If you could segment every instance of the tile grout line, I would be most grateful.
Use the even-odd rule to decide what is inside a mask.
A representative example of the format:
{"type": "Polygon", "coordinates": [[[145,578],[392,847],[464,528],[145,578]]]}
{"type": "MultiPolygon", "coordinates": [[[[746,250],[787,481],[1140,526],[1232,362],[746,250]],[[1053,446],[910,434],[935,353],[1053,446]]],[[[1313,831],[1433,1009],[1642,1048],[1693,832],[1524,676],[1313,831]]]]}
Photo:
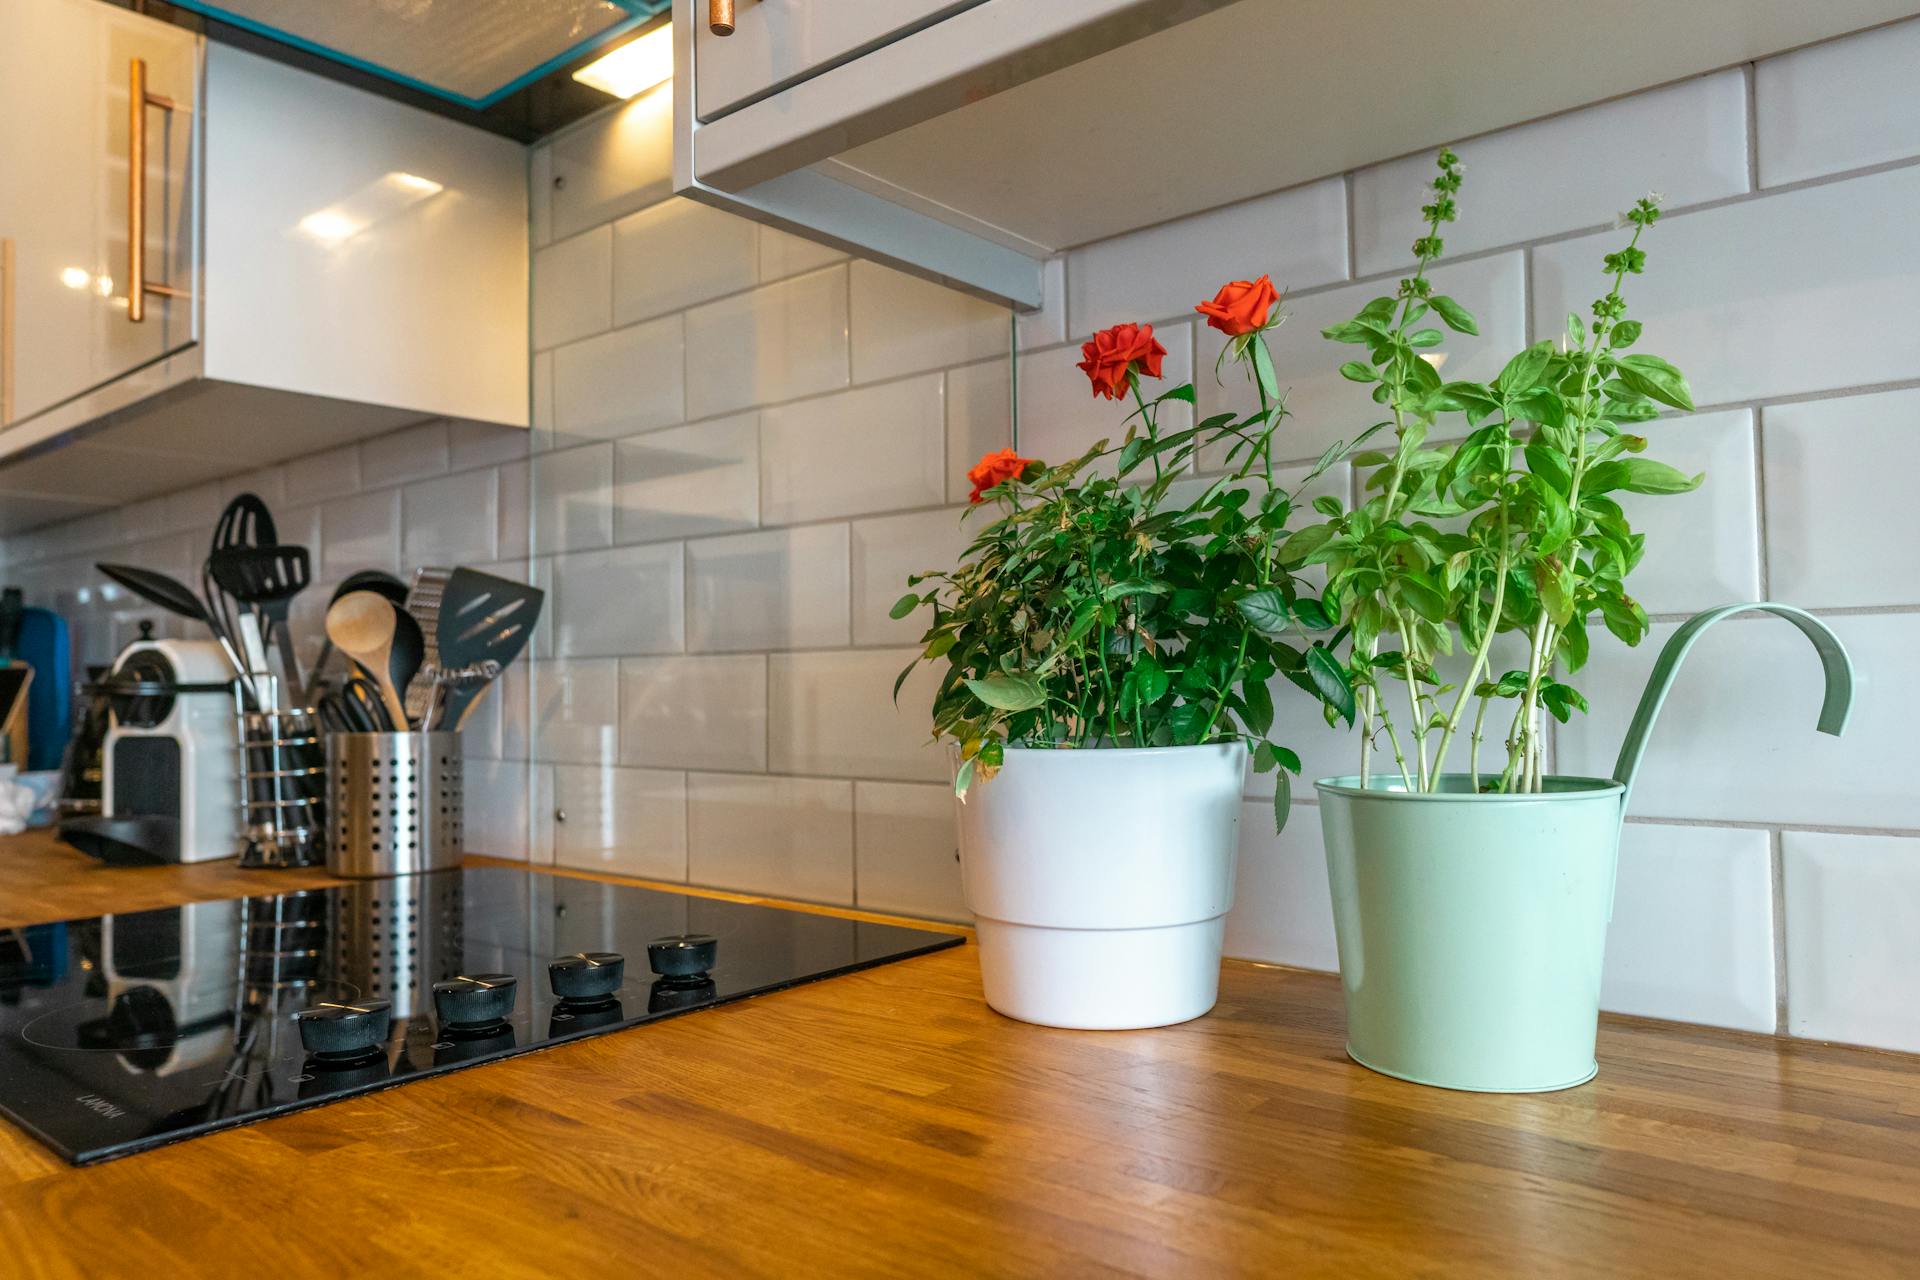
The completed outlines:
{"type": "Polygon", "coordinates": [[[1742,66],[1742,76],[1746,138],[1746,174],[1749,191],[1760,191],[1758,152],[1758,141],[1757,62],[1750,61],[1742,66]]]}
{"type": "Polygon", "coordinates": [[[1756,406],[1753,411],[1752,441],[1754,452],[1754,471],[1757,555],[1762,600],[1771,599],[1772,582],[1770,526],[1765,473],[1765,406],[1756,406]]]}
{"type": "Polygon", "coordinates": [[[1784,879],[1784,834],[1777,828],[1769,832],[1771,919],[1774,937],[1775,1035],[1790,1036],[1790,1000],[1787,955],[1787,909],[1784,879]]]}

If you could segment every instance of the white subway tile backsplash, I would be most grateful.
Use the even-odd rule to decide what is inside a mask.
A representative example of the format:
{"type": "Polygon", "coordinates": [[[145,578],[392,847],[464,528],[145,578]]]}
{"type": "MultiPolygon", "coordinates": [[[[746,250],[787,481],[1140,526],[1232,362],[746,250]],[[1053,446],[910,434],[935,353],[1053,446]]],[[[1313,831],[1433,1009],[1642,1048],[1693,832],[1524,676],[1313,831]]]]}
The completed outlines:
{"type": "Polygon", "coordinates": [[[769,658],[769,768],[776,773],[838,776],[907,781],[940,781],[950,776],[945,747],[931,741],[931,697],[940,677],[937,666],[920,666],[902,688],[896,704],[892,691],[895,678],[918,654],[917,648],[843,652],[775,654],[769,658]]]}
{"type": "Polygon", "coordinates": [[[688,775],[689,880],[694,884],[764,893],[851,906],[854,880],[852,783],[846,781],[695,773],[688,775]]]}
{"type": "MultiPolygon", "coordinates": [[[[1920,205],[1920,165],[1663,218],[1643,239],[1646,274],[1630,278],[1625,289],[1630,314],[1646,326],[1638,348],[1664,356],[1688,374],[1697,404],[1720,404],[1920,378],[1920,345],[1911,335],[1910,302],[1920,288],[1920,243],[1903,219],[1888,212],[1920,205]]],[[[1535,248],[1533,312],[1537,334],[1558,334],[1570,309],[1587,315],[1592,299],[1605,292],[1601,257],[1625,243],[1624,232],[1608,232],[1535,248]]]]}
{"type": "Polygon", "coordinates": [[[844,260],[848,255],[842,251],[766,225],[757,225],[759,280],[764,283],[811,271],[844,260]]]}
{"type": "Polygon", "coordinates": [[[1241,805],[1234,903],[1226,923],[1224,950],[1228,956],[1324,971],[1338,971],[1338,959],[1319,808],[1309,805],[1295,804],[1284,829],[1275,835],[1272,805],[1264,800],[1241,805]]]}
{"type": "Polygon", "coordinates": [[[531,461],[532,550],[540,554],[604,547],[612,541],[612,510],[613,444],[599,443],[536,456],[531,461]]]}
{"type": "Polygon", "coordinates": [[[547,145],[551,175],[549,182],[551,234],[563,238],[672,196],[672,84],[666,83],[557,135],[547,145]]]}
{"type": "Polygon", "coordinates": [[[1613,494],[1635,529],[1647,536],[1648,553],[1626,582],[1630,593],[1651,613],[1672,613],[1761,598],[1757,484],[1752,411],[1744,409],[1682,417],[1670,417],[1643,424],[1637,431],[1651,441],[1646,456],[1668,463],[1688,475],[1705,474],[1701,489],[1682,495],[1613,494]]]}
{"type": "Polygon", "coordinates": [[[544,349],[600,332],[611,326],[611,227],[601,226],[537,250],[532,257],[532,338],[535,349],[544,349]]]}
{"type": "Polygon", "coordinates": [[[483,466],[492,466],[524,459],[528,456],[531,432],[525,429],[467,420],[456,420],[449,423],[450,468],[456,472],[483,466]]]}
{"type": "Polygon", "coordinates": [[[1920,916],[1920,839],[1880,835],[1848,835],[1792,831],[1782,834],[1789,1031],[1794,1035],[1920,1052],[1920,1004],[1914,1000],[1913,976],[1920,971],[1920,933],[1913,924],[1920,916]]]}
{"type": "Polygon", "coordinates": [[[620,220],[613,225],[613,322],[619,325],[653,317],[749,288],[757,281],[757,225],[745,219],[678,196],[620,220]]]}
{"type": "Polygon", "coordinates": [[[535,353],[532,358],[530,384],[531,407],[530,412],[529,452],[538,453],[553,448],[554,416],[553,372],[554,358],[552,350],[535,353]]]}
{"type": "Polygon", "coordinates": [[[1920,604],[1920,504],[1914,501],[1914,477],[1920,474],[1920,389],[1767,407],[1762,414],[1768,510],[1767,551],[1772,589],[1778,598],[1811,608],[1920,604]]]}
{"type": "Polygon", "coordinates": [[[498,514],[496,545],[499,556],[504,559],[520,559],[530,554],[531,531],[530,514],[531,484],[531,463],[523,461],[499,467],[496,487],[498,514]]]}
{"type": "Polygon", "coordinates": [[[750,413],[646,434],[617,442],[615,449],[615,485],[612,496],[617,542],[644,542],[754,528],[760,520],[760,432],[758,415],[750,413]]]}
{"type": "MultiPolygon", "coordinates": [[[[540,763],[596,765],[619,760],[619,663],[613,659],[554,659],[527,663],[531,689],[529,740],[532,757],[540,763]]],[[[511,752],[515,738],[513,726],[514,712],[508,709],[505,747],[511,752]]]]}
{"type": "Polygon", "coordinates": [[[396,572],[400,569],[401,493],[398,488],[331,500],[321,505],[322,553],[318,570],[319,576],[335,581],[361,569],[380,569],[396,572]]]}
{"type": "Polygon", "coordinates": [[[923,607],[907,618],[890,618],[891,606],[910,590],[926,591],[932,584],[909,588],[909,575],[955,568],[964,549],[987,522],[985,513],[963,524],[962,516],[969,508],[953,507],[909,514],[854,521],[851,527],[852,577],[852,640],[855,645],[899,644],[916,642],[930,624],[931,612],[923,607]]]}
{"type": "Polygon", "coordinates": [[[850,643],[849,530],[844,523],[693,540],[687,544],[688,600],[687,636],[689,651],[726,651],[828,647],[850,643]]]}
{"type": "Polygon", "coordinates": [[[499,512],[496,471],[485,468],[411,484],[404,489],[401,509],[402,563],[407,566],[472,564],[496,559],[499,512]]]}
{"type": "MultiPolygon", "coordinates": [[[[1857,680],[1851,722],[1838,739],[1814,732],[1823,687],[1819,661],[1805,638],[1785,621],[1757,615],[1723,622],[1699,638],[1667,701],[1640,767],[1629,811],[1636,816],[1857,827],[1920,828],[1920,740],[1910,730],[1920,684],[1913,657],[1920,650],[1920,614],[1827,617],[1853,659],[1857,680]]],[[[1617,753],[1652,663],[1678,624],[1660,622],[1638,648],[1630,649],[1596,634],[1588,666],[1569,679],[1588,696],[1594,710],[1556,728],[1559,773],[1611,777],[1617,753]]]]}
{"type": "Polygon", "coordinates": [[[556,556],[552,562],[557,603],[554,634],[558,654],[564,657],[607,656],[679,652],[684,646],[684,577],[682,544],[676,542],[581,552],[556,556]]]}
{"type": "Polygon", "coordinates": [[[1764,186],[1773,186],[1920,155],[1920,80],[1913,71],[1920,63],[1920,19],[1908,21],[1812,46],[1758,62],[1754,76],[1759,178],[1764,186]]]}
{"type": "MultiPolygon", "coordinates": [[[[1456,255],[1611,223],[1618,212],[1649,191],[1661,192],[1673,206],[1699,203],[1748,191],[1747,103],[1744,72],[1734,68],[1461,142],[1454,147],[1465,168],[1457,221],[1440,228],[1449,254],[1456,255]]],[[[1436,148],[1355,172],[1353,190],[1356,261],[1361,275],[1410,266],[1415,260],[1410,245],[1428,229],[1419,209],[1431,200],[1430,184],[1437,175],[1436,148]]]]}
{"type": "Polygon", "coordinates": [[[867,382],[994,357],[1003,357],[1009,351],[1012,318],[1009,310],[878,264],[857,260],[851,264],[851,334],[854,381],[867,382]]]}
{"type": "Polygon", "coordinates": [[[769,525],[922,506],[940,502],[944,492],[944,381],[939,372],[766,409],[761,413],[761,515],[769,525]]]}
{"type": "Polygon", "coordinates": [[[471,852],[543,865],[553,864],[552,768],[519,762],[468,759],[465,763],[464,784],[466,845],[471,852]]]}
{"type": "MultiPolygon", "coordinates": [[[[951,370],[947,373],[947,498],[952,501],[965,501],[972,490],[966,473],[986,454],[1013,445],[1010,369],[1007,360],[995,360],[951,370]]],[[[1045,358],[1053,358],[1060,353],[1048,353],[1045,358]]]]}
{"type": "Polygon", "coordinates": [[[377,488],[443,474],[448,470],[450,456],[448,426],[445,420],[434,420],[372,438],[360,444],[360,474],[363,487],[377,488]]]}
{"type": "Polygon", "coordinates": [[[617,330],[558,348],[554,353],[554,448],[587,440],[617,437],[682,421],[684,408],[683,377],[684,364],[681,317],[675,315],[617,330]]]}
{"type": "MultiPolygon", "coordinates": [[[[1350,440],[1384,416],[1366,387],[1346,380],[1337,371],[1342,362],[1365,358],[1363,347],[1329,342],[1320,331],[1349,319],[1372,299],[1395,293],[1399,281],[1391,278],[1282,299],[1281,309],[1288,319],[1268,336],[1279,383],[1291,417],[1284,422],[1276,442],[1276,458],[1290,460],[1316,459],[1335,440],[1350,440]]],[[[1479,337],[1447,333],[1443,374],[1447,379],[1489,379],[1497,374],[1509,358],[1527,344],[1524,257],[1517,252],[1436,268],[1429,277],[1436,293],[1451,296],[1476,317],[1479,337]]],[[[1229,364],[1214,372],[1226,339],[1202,322],[1195,325],[1198,408],[1202,418],[1226,412],[1247,413],[1257,408],[1257,394],[1240,366],[1229,364]]],[[[1463,414],[1444,419],[1435,439],[1457,438],[1468,431],[1463,414]]],[[[1224,450],[1210,450],[1202,459],[1203,469],[1219,469],[1224,450]]]]}
{"type": "Polygon", "coordinates": [[[1601,996],[1602,1007],[1609,1011],[1765,1032],[1774,1031],[1776,1018],[1772,883],[1770,837],[1764,830],[1638,823],[1624,825],[1601,996]]]}
{"type": "Polygon", "coordinates": [[[688,370],[687,407],[689,417],[700,418],[831,390],[847,385],[849,380],[847,266],[834,266],[693,309],[685,314],[688,370]]]}
{"type": "Polygon", "coordinates": [[[953,791],[947,784],[854,783],[856,905],[868,910],[950,920],[968,919],[958,860],[953,791]]]}
{"type": "Polygon", "coordinates": [[[1033,312],[1015,312],[1015,336],[1017,348],[1022,350],[1059,344],[1067,341],[1066,255],[1062,254],[1047,259],[1042,268],[1042,306],[1033,312]]]}
{"type": "Polygon", "coordinates": [[[658,880],[685,881],[687,865],[685,774],[674,772],[613,767],[560,765],[553,768],[553,853],[555,865],[658,880]]]}
{"type": "Polygon", "coordinates": [[[552,204],[553,180],[552,147],[549,142],[528,149],[529,205],[530,238],[532,247],[537,249],[550,243],[552,236],[552,204]]]}
{"type": "Polygon", "coordinates": [[[1196,304],[1209,299],[1226,282],[1269,274],[1279,290],[1299,290],[1347,278],[1347,213],[1344,181],[1336,177],[1256,198],[1072,250],[1067,257],[1067,331],[1076,338],[1117,323],[1170,320],[1193,315],[1196,304]]]}
{"type": "Polygon", "coordinates": [[[621,666],[621,763],[631,765],[762,773],[767,767],[768,658],[761,654],[623,659],[621,666]]]}

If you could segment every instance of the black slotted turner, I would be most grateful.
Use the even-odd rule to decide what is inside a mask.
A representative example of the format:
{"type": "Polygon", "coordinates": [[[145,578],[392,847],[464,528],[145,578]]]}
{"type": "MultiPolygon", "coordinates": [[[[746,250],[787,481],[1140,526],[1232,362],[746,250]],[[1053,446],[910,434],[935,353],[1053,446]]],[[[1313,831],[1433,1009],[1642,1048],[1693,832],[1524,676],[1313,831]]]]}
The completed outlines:
{"type": "Polygon", "coordinates": [[[498,673],[518,657],[533,634],[545,595],[539,588],[461,567],[452,572],[442,593],[437,623],[438,662],[442,687],[435,724],[441,730],[458,730],[498,673]]]}
{"type": "Polygon", "coordinates": [[[298,662],[288,622],[291,600],[309,585],[311,578],[310,554],[306,548],[292,545],[256,546],[232,546],[213,552],[207,566],[222,591],[255,610],[260,617],[271,623],[289,689],[299,688],[298,662]]]}

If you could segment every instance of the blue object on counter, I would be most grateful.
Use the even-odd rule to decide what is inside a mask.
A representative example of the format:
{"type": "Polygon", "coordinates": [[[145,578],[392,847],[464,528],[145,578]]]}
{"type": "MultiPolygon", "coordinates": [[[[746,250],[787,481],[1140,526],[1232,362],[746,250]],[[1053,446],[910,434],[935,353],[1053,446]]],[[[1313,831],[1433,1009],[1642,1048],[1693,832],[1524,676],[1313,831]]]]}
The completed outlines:
{"type": "Polygon", "coordinates": [[[70,734],[72,709],[71,648],[68,625],[63,617],[46,608],[30,607],[23,610],[15,657],[35,670],[28,696],[28,758],[22,768],[27,771],[59,770],[70,734]]]}

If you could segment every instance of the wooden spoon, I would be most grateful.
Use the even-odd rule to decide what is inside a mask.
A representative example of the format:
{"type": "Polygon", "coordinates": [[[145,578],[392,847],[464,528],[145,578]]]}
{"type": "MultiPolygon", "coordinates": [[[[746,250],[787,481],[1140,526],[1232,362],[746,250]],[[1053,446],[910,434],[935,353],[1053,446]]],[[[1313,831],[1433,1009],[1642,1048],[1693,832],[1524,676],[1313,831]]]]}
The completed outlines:
{"type": "Polygon", "coordinates": [[[373,679],[396,729],[404,730],[408,723],[404,704],[394,684],[390,670],[397,620],[395,605],[384,596],[373,591],[348,592],[332,603],[326,614],[325,629],[335,648],[359,664],[373,679]]]}

